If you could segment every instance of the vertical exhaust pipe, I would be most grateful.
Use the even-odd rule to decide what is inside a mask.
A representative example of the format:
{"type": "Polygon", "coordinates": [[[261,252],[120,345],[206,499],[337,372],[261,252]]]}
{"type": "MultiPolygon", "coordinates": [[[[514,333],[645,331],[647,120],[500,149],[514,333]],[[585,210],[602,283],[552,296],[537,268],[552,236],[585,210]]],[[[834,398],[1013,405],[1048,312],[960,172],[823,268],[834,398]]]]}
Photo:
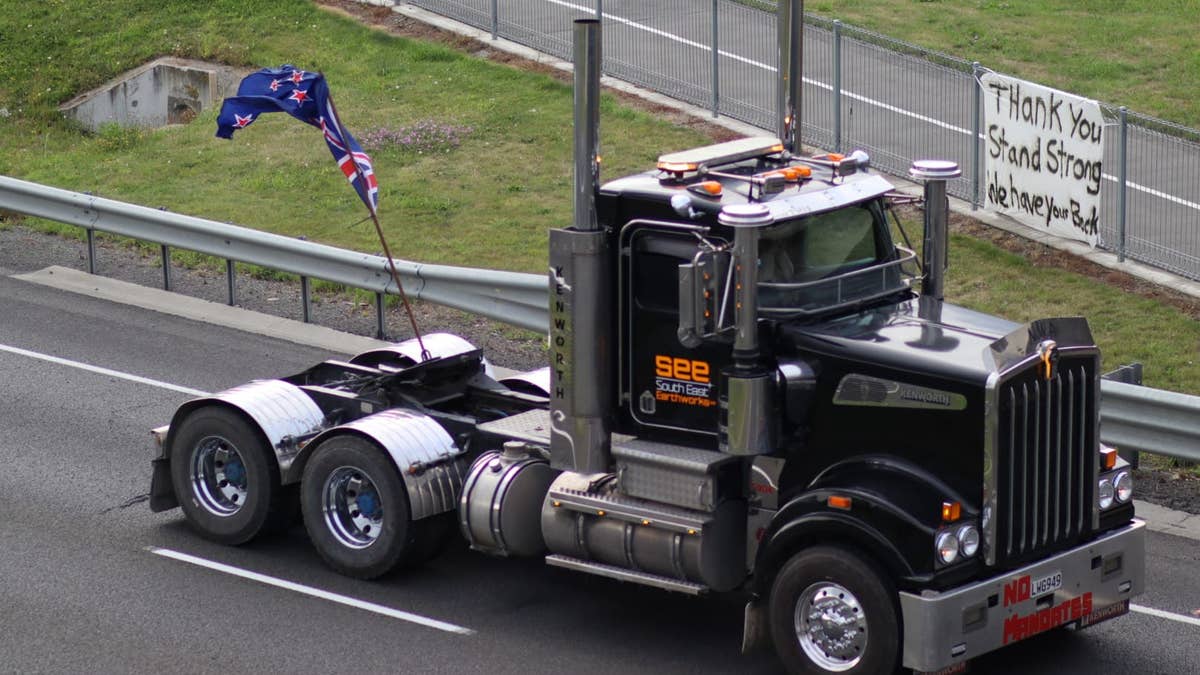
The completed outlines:
{"type": "Polygon", "coordinates": [[[614,370],[612,363],[613,344],[611,322],[613,302],[608,240],[599,225],[595,202],[599,185],[599,159],[598,145],[601,50],[601,26],[598,20],[588,19],[574,22],[575,79],[574,84],[574,226],[550,231],[551,406],[551,464],[554,468],[585,473],[609,472],[611,462],[610,439],[614,370]]]}
{"type": "Polygon", "coordinates": [[[909,176],[924,183],[924,234],[923,255],[924,275],[922,279],[921,302],[921,316],[935,321],[940,319],[941,307],[944,297],[944,282],[948,253],[948,203],[946,182],[961,175],[961,171],[956,162],[936,160],[919,160],[912,163],[909,176]]]}
{"type": "Polygon", "coordinates": [[[779,63],[777,93],[778,135],[788,151],[798,154],[801,150],[801,112],[803,69],[803,0],[778,0],[777,29],[778,59],[779,63]]]}
{"type": "Polygon", "coordinates": [[[775,371],[763,363],[760,353],[757,298],[758,284],[759,240],[761,229],[775,222],[768,207],[763,204],[751,203],[724,207],[717,218],[720,224],[734,229],[734,248],[736,329],[732,364],[721,371],[721,392],[719,398],[718,447],[723,452],[742,456],[766,454],[776,450],[774,399],[775,371]]]}
{"type": "Polygon", "coordinates": [[[578,231],[590,231],[599,229],[596,213],[595,200],[599,185],[599,107],[601,60],[600,20],[588,19],[575,21],[573,39],[574,75],[574,214],[573,227],[578,231]]]}

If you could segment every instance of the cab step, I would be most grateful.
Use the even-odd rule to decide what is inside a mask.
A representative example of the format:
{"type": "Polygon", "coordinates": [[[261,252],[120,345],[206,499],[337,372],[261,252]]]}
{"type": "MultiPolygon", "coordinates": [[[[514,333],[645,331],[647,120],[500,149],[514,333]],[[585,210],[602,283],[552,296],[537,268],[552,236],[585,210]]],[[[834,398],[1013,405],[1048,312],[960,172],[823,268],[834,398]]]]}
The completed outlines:
{"type": "Polygon", "coordinates": [[[643,572],[552,553],[545,558],[548,565],[579,571],[614,579],[696,596],[702,595],[710,590],[704,585],[643,572]]]}

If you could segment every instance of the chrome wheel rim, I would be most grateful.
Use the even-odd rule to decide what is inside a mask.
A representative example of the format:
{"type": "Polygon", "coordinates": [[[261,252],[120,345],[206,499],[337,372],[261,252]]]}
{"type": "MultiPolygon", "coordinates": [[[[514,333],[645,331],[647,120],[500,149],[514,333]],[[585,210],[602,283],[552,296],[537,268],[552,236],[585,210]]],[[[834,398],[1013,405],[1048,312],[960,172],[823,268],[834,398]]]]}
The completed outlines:
{"type": "Polygon", "coordinates": [[[843,586],[830,582],[820,582],[808,586],[801,594],[796,605],[794,616],[795,632],[801,647],[807,657],[815,664],[825,670],[833,672],[842,672],[854,668],[861,661],[867,645],[867,626],[866,617],[857,598],[843,586]]]}
{"type": "Polygon", "coordinates": [[[220,517],[227,517],[238,513],[245,503],[248,494],[246,466],[236,446],[221,436],[209,436],[200,440],[193,449],[190,470],[190,480],[193,494],[198,502],[207,512],[220,517]]]}
{"type": "Polygon", "coordinates": [[[343,466],[328,475],[322,493],[322,510],[327,528],[342,545],[355,549],[367,548],[378,539],[384,525],[384,512],[377,488],[366,473],[354,467],[343,466]]]}

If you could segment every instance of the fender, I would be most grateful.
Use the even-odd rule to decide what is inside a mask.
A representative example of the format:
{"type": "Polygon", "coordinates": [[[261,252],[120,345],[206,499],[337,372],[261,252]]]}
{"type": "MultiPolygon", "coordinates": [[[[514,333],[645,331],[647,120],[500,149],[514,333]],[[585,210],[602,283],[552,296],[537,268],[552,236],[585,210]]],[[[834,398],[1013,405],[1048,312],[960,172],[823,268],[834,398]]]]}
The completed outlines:
{"type": "MultiPolygon", "coordinates": [[[[349,360],[351,364],[375,367],[382,363],[390,362],[401,367],[409,367],[422,361],[421,346],[415,337],[401,342],[394,343],[358,354],[349,360]]],[[[421,337],[425,347],[433,358],[443,358],[457,355],[476,350],[474,345],[462,337],[448,333],[434,333],[421,337]]],[[[486,375],[495,378],[495,372],[485,357],[482,361],[486,375]]]]}
{"type": "Polygon", "coordinates": [[[550,368],[547,366],[530,371],[517,373],[499,378],[498,381],[512,390],[548,398],[550,397],[550,368]]]}
{"type": "MultiPolygon", "coordinates": [[[[162,441],[160,455],[154,460],[151,492],[154,511],[161,511],[176,507],[178,503],[170,477],[169,464],[177,430],[184,419],[193,411],[206,406],[217,405],[231,409],[243,416],[264,443],[273,450],[280,470],[282,485],[299,480],[299,473],[290,470],[303,439],[319,432],[326,424],[325,415],[313,400],[299,387],[280,380],[256,380],[212,395],[188,401],[177,409],[162,441]]],[[[161,438],[161,430],[155,430],[156,435],[161,438]]]]}
{"type": "Polygon", "coordinates": [[[396,408],[387,410],[326,430],[305,444],[292,466],[292,471],[299,474],[313,453],[318,452],[322,443],[332,438],[346,434],[354,434],[369,440],[386,452],[398,470],[408,494],[412,520],[417,520],[454,510],[461,495],[467,467],[465,460],[466,453],[459,449],[445,429],[429,416],[414,411],[396,408]]]}
{"type": "Polygon", "coordinates": [[[755,591],[761,594],[767,591],[775,573],[797,550],[811,542],[839,541],[855,546],[873,558],[888,571],[901,587],[926,584],[934,575],[934,537],[941,520],[941,504],[948,500],[962,503],[964,518],[976,518],[978,511],[972,505],[935,476],[915,465],[893,457],[869,456],[856,458],[833,465],[817,476],[807,488],[794,495],[774,516],[761,537],[755,565],[755,591]],[[850,509],[837,509],[828,505],[828,498],[834,495],[850,497],[850,509]]]}

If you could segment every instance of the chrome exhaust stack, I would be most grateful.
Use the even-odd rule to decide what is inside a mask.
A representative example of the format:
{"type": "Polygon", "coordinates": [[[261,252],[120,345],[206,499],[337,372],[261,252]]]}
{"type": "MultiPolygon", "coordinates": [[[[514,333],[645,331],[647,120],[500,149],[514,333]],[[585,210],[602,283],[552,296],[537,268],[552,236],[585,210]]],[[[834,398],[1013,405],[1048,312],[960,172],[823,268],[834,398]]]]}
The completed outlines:
{"type": "Polygon", "coordinates": [[[798,155],[801,151],[801,112],[803,69],[803,0],[778,0],[777,39],[779,61],[777,93],[778,135],[788,151],[798,155]]]}
{"type": "Polygon", "coordinates": [[[761,358],[758,330],[758,254],[761,229],[772,224],[774,220],[767,205],[752,203],[723,207],[718,219],[721,224],[734,229],[733,263],[735,272],[735,340],[733,348],[733,363],[722,371],[722,384],[719,402],[718,447],[722,452],[741,456],[767,454],[776,450],[773,417],[775,379],[773,369],[765,366],[761,358]]]}
{"type": "Polygon", "coordinates": [[[910,177],[924,183],[924,233],[923,256],[924,275],[922,279],[921,300],[922,315],[929,314],[937,316],[926,317],[936,320],[940,317],[940,311],[944,296],[944,281],[948,255],[948,215],[949,209],[946,182],[962,175],[958,164],[952,161],[934,160],[917,160],[910,167],[910,177]]]}
{"type": "Polygon", "coordinates": [[[613,383],[612,344],[610,323],[612,315],[611,282],[607,240],[598,222],[595,202],[599,186],[599,106],[601,51],[601,27],[599,21],[591,19],[574,22],[574,116],[574,226],[550,231],[550,270],[551,464],[552,468],[590,474],[610,471],[611,459],[610,438],[613,383]]]}

